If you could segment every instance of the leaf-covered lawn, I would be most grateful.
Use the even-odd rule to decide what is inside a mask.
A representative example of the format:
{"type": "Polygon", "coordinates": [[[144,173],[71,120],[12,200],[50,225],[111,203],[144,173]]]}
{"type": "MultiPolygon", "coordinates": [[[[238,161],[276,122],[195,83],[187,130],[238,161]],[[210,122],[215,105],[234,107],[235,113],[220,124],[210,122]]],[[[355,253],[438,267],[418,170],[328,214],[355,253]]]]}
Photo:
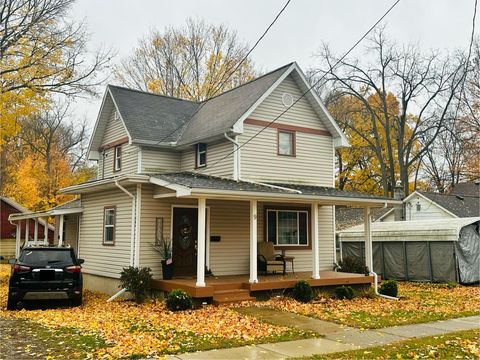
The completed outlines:
{"type": "Polygon", "coordinates": [[[323,292],[311,303],[306,304],[300,303],[288,297],[279,297],[263,302],[250,303],[249,306],[263,306],[291,312],[360,328],[379,328],[391,326],[419,323],[480,314],[480,288],[472,286],[468,287],[464,286],[450,287],[444,284],[417,283],[399,282],[399,301],[393,301],[378,297],[374,298],[356,297],[352,300],[339,300],[330,298],[323,292]]]}
{"type": "Polygon", "coordinates": [[[84,304],[77,308],[58,308],[42,310],[5,311],[10,267],[5,265],[0,265],[1,282],[0,287],[0,317],[25,319],[56,331],[67,329],[78,329],[82,335],[91,335],[103,339],[107,347],[100,346],[92,350],[91,356],[96,358],[104,356],[109,357],[135,357],[183,352],[235,346],[257,343],[298,339],[315,336],[314,334],[274,325],[263,323],[255,318],[243,315],[227,307],[207,306],[198,310],[173,313],[167,310],[161,300],[152,300],[140,306],[130,301],[106,302],[107,296],[86,291],[84,293],[84,304]]]}
{"type": "Polygon", "coordinates": [[[373,359],[377,360],[398,359],[473,359],[480,359],[480,330],[469,330],[467,331],[461,331],[439,336],[433,336],[416,339],[402,341],[384,346],[375,347],[364,349],[314,356],[308,359],[314,360],[339,359],[373,359]]]}

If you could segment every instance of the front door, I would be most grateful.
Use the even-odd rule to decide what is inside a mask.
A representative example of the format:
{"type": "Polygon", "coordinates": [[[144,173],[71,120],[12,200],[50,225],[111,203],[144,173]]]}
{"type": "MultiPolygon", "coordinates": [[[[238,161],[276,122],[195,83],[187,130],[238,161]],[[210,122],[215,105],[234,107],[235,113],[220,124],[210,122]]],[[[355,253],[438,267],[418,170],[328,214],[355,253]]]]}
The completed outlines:
{"type": "Polygon", "coordinates": [[[174,276],[192,276],[196,275],[197,254],[196,248],[197,246],[198,212],[197,208],[191,208],[173,207],[173,247],[172,251],[173,255],[173,262],[174,276]]]}

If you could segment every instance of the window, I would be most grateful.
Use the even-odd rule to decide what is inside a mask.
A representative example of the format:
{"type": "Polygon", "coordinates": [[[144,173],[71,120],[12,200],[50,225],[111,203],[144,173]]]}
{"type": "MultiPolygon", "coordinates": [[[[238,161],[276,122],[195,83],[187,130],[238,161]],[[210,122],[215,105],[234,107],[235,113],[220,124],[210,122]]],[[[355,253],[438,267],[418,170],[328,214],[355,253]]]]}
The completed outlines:
{"type": "Polygon", "coordinates": [[[207,144],[203,143],[200,143],[196,145],[196,167],[202,167],[206,166],[207,156],[207,144]]]}
{"type": "Polygon", "coordinates": [[[104,210],[104,223],[103,240],[103,244],[108,245],[113,245],[115,240],[115,216],[116,208],[114,207],[106,207],[104,210]]]}
{"type": "Polygon", "coordinates": [[[417,202],[416,205],[416,210],[417,212],[421,211],[421,206],[420,202],[417,202]]]}
{"type": "Polygon", "coordinates": [[[278,130],[278,153],[279,155],[290,156],[295,156],[295,132],[282,130],[278,130]]]}
{"type": "Polygon", "coordinates": [[[291,246],[308,246],[308,210],[279,210],[269,209],[267,212],[267,241],[273,242],[275,245],[288,247],[291,246]]]}
{"type": "Polygon", "coordinates": [[[119,171],[121,170],[122,160],[121,146],[115,146],[114,149],[114,171],[119,171]]]}

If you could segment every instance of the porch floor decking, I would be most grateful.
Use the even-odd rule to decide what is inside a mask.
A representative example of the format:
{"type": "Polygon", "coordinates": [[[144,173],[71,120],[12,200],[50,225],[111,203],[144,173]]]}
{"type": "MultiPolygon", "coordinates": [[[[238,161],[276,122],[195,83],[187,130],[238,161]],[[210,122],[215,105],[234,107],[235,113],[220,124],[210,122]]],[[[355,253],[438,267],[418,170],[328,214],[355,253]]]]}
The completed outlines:
{"type": "Polygon", "coordinates": [[[205,277],[206,287],[196,287],[196,278],[181,278],[168,280],[154,279],[152,285],[154,289],[165,291],[170,291],[174,289],[182,289],[195,298],[203,298],[214,297],[215,293],[223,291],[241,289],[251,291],[257,291],[281,289],[293,288],[294,284],[300,280],[307,280],[311,286],[326,286],[347,285],[370,284],[374,281],[373,276],[367,276],[360,274],[336,272],[334,271],[320,271],[320,279],[311,279],[311,272],[306,272],[288,273],[285,275],[279,274],[258,276],[258,283],[249,283],[249,275],[236,275],[205,277]]]}

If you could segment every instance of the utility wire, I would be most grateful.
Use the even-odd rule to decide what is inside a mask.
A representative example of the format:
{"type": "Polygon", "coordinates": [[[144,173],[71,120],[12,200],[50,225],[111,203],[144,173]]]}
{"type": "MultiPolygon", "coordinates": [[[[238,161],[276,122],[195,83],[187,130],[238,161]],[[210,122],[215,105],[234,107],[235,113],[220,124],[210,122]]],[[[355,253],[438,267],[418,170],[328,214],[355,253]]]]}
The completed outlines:
{"type": "Polygon", "coordinates": [[[287,1],[270,24],[268,26],[252,47],[235,67],[227,76],[223,83],[216,94],[217,94],[203,101],[199,107],[190,115],[189,115],[187,120],[182,122],[180,126],[179,126],[156,142],[153,146],[160,144],[188,124],[193,117],[203,108],[208,101],[218,96],[231,77],[243,64],[267,34],[288,6],[292,0],[287,0],[287,1]]]}
{"type": "MultiPolygon", "coordinates": [[[[326,73],[311,86],[295,101],[287,108],[255,134],[253,135],[242,144],[241,144],[235,149],[229,153],[212,164],[208,169],[209,171],[216,165],[220,162],[224,160],[246,145],[258,136],[272,125],[282,116],[287,112],[304,97],[316,86],[323,80],[326,75],[326,73]]],[[[334,65],[330,68],[330,72],[331,71],[356,48],[361,41],[368,36],[369,33],[391,12],[401,0],[397,0],[393,5],[391,5],[385,13],[365,32],[341,58],[336,61],[334,65]]],[[[197,173],[201,173],[203,171],[197,171],[197,173]]],[[[206,170],[207,168],[201,169],[206,170]]]]}
{"type": "MultiPolygon", "coordinates": [[[[255,134],[251,136],[248,140],[229,153],[212,164],[211,166],[197,170],[196,174],[201,174],[206,170],[210,170],[214,167],[219,163],[227,158],[231,155],[238,151],[268,128],[273,124],[297,103],[317,85],[327,75],[325,74],[311,86],[294,102],[285,110],[283,111],[275,118],[255,134]]],[[[339,59],[335,63],[330,69],[330,71],[334,69],[341,61],[353,51],[364,38],[368,36],[371,31],[396,7],[400,0],[396,0],[394,4],[390,6],[386,12],[364,33],[344,55],[339,59]]],[[[174,183],[171,182],[163,186],[167,186],[174,183]]]]}
{"type": "Polygon", "coordinates": [[[465,67],[466,67],[460,91],[459,101],[456,109],[454,119],[452,120],[456,121],[458,114],[464,91],[465,87],[465,84],[467,77],[469,69],[469,64],[471,56],[474,39],[475,31],[475,27],[477,8],[477,4],[478,0],[474,0],[474,8],[472,20],[472,28],[467,58],[465,63],[465,67]]]}

